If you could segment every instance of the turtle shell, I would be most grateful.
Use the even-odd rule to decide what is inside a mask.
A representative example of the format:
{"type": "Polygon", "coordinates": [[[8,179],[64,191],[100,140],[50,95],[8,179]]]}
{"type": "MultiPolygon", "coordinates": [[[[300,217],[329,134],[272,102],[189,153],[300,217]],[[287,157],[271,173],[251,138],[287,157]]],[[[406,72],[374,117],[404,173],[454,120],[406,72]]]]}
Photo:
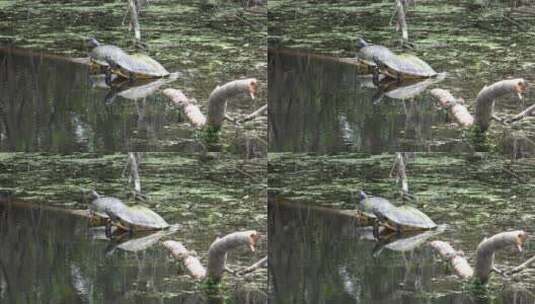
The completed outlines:
{"type": "Polygon", "coordinates": [[[385,214],[390,210],[396,208],[390,201],[381,197],[367,197],[361,200],[359,204],[359,208],[363,215],[367,217],[372,219],[376,219],[378,214],[385,214]]]}
{"type": "Polygon", "coordinates": [[[115,214],[119,213],[129,207],[122,202],[122,201],[116,198],[112,197],[98,197],[92,201],[90,207],[90,211],[94,213],[97,216],[101,218],[105,218],[105,219],[109,218],[108,214],[110,213],[115,214]]]}
{"type": "Polygon", "coordinates": [[[374,60],[384,71],[387,75],[393,78],[399,78],[403,79],[408,78],[424,78],[436,76],[438,74],[427,63],[416,56],[411,54],[400,54],[402,55],[397,55],[385,57],[375,56],[374,60]]]}
{"type": "Polygon", "coordinates": [[[389,62],[391,57],[397,57],[391,50],[383,46],[379,45],[369,45],[361,48],[358,53],[357,57],[361,63],[372,67],[376,66],[374,59],[374,57],[383,62],[389,62]]]}
{"type": "Polygon", "coordinates": [[[108,212],[108,215],[117,220],[125,227],[131,230],[156,230],[168,228],[169,224],[159,215],[150,209],[143,206],[137,206],[127,206],[127,208],[117,209],[117,212],[108,212]]]}
{"type": "Polygon", "coordinates": [[[416,208],[408,205],[386,209],[380,214],[383,218],[387,220],[390,227],[395,230],[400,230],[404,231],[411,230],[432,229],[438,227],[427,215],[416,208]]]}
{"type": "Polygon", "coordinates": [[[115,62],[123,60],[122,58],[126,58],[130,56],[120,48],[116,46],[110,45],[100,45],[92,49],[93,50],[89,54],[91,62],[100,66],[104,66],[105,67],[109,66],[108,61],[115,62]]]}
{"type": "Polygon", "coordinates": [[[111,65],[113,69],[113,72],[125,78],[155,78],[168,76],[169,72],[158,62],[149,56],[142,54],[136,54],[130,55],[117,46],[109,45],[101,45],[94,48],[89,55],[92,62],[97,65],[107,67],[111,65]]]}

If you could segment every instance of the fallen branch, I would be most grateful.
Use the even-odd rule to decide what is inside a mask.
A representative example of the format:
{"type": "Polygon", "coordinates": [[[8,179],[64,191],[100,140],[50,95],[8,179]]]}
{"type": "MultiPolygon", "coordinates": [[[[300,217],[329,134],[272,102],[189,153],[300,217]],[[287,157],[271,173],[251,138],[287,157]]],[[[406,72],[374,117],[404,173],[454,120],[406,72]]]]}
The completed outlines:
{"type": "Polygon", "coordinates": [[[242,270],[241,270],[237,273],[238,275],[242,275],[250,273],[256,270],[256,269],[266,267],[268,262],[268,258],[266,255],[265,257],[261,259],[257,262],[250,266],[242,270]]]}
{"type": "Polygon", "coordinates": [[[495,235],[490,238],[484,240],[478,245],[476,253],[476,264],[475,269],[472,269],[461,251],[455,251],[449,243],[441,241],[434,241],[429,244],[437,250],[440,255],[449,260],[457,274],[462,278],[466,279],[471,278],[475,275],[479,282],[486,284],[492,271],[500,273],[502,272],[497,270],[494,264],[494,255],[496,251],[512,245],[516,247],[520,251],[522,251],[522,246],[528,236],[526,232],[519,230],[517,231],[503,232],[495,235]]]}
{"type": "Polygon", "coordinates": [[[204,116],[197,105],[194,99],[190,99],[183,94],[180,90],[172,89],[167,89],[163,91],[164,95],[165,95],[184,112],[189,121],[196,127],[203,127],[206,125],[219,129],[226,117],[226,112],[227,100],[230,98],[243,93],[246,93],[254,99],[257,84],[256,79],[252,78],[248,79],[236,80],[227,83],[214,89],[210,95],[208,101],[208,113],[207,117],[204,116]]]}
{"type": "Polygon", "coordinates": [[[479,93],[476,99],[475,123],[479,126],[481,131],[485,131],[488,129],[493,112],[495,99],[508,93],[516,93],[519,98],[523,98],[521,94],[526,92],[528,85],[524,79],[501,80],[489,86],[484,87],[479,93]]]}
{"type": "Polygon", "coordinates": [[[479,93],[476,99],[476,110],[473,118],[464,105],[462,105],[462,99],[457,99],[451,95],[448,91],[441,89],[432,89],[431,94],[436,98],[437,98],[442,107],[449,109],[450,113],[461,126],[466,127],[472,126],[474,123],[479,126],[480,130],[484,132],[488,129],[490,122],[494,115],[493,112],[495,99],[507,93],[516,93],[519,98],[522,99],[522,94],[527,91],[528,83],[523,79],[512,79],[499,81],[489,86],[484,87],[479,93]]]}
{"type": "Polygon", "coordinates": [[[251,231],[235,232],[227,235],[213,242],[208,251],[208,261],[207,272],[209,278],[215,281],[219,281],[222,277],[225,270],[227,253],[231,250],[243,245],[248,246],[254,253],[255,249],[256,241],[258,239],[258,235],[256,231],[252,230],[251,231]]]}
{"type": "Polygon", "coordinates": [[[206,123],[206,117],[202,113],[199,108],[195,103],[195,100],[189,99],[179,90],[169,88],[162,91],[166,96],[171,99],[172,102],[180,108],[190,122],[194,127],[203,127],[206,123]]]}
{"type": "Polygon", "coordinates": [[[267,104],[254,111],[254,112],[239,120],[237,121],[240,123],[246,122],[252,120],[266,112],[268,108],[268,106],[267,104]]]}
{"type": "Polygon", "coordinates": [[[257,239],[259,237],[256,231],[252,230],[250,231],[236,232],[226,235],[225,237],[216,239],[211,245],[208,251],[208,264],[206,268],[204,268],[195,254],[187,250],[180,242],[174,241],[167,241],[162,244],[171,251],[172,255],[179,260],[182,261],[192,276],[196,279],[203,279],[208,278],[216,282],[220,281],[224,273],[227,269],[226,264],[226,259],[228,252],[240,246],[245,245],[249,247],[254,252],[257,239]]]}
{"type": "Polygon", "coordinates": [[[449,111],[450,115],[457,121],[457,123],[463,127],[468,127],[473,125],[474,119],[467,109],[463,104],[463,99],[457,99],[446,90],[437,88],[430,91],[432,95],[436,98],[441,106],[449,111]]]}
{"type": "Polygon", "coordinates": [[[182,243],[171,240],[163,242],[163,246],[170,250],[172,255],[178,260],[183,262],[185,266],[188,270],[193,278],[198,279],[204,279],[206,276],[206,269],[202,265],[194,252],[189,251],[184,247],[182,243]]]}
{"type": "Polygon", "coordinates": [[[504,232],[496,234],[490,238],[485,240],[480,243],[477,249],[476,258],[475,274],[481,283],[487,283],[490,273],[495,269],[494,264],[494,254],[496,250],[502,249],[513,244],[521,253],[523,243],[528,237],[527,233],[519,230],[519,231],[504,232]]]}

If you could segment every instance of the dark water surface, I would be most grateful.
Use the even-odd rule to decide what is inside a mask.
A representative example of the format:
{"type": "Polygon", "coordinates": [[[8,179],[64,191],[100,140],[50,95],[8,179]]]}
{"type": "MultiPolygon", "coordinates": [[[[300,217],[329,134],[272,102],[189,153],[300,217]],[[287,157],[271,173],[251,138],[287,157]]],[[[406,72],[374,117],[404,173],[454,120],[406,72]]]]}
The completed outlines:
{"type": "MultiPolygon", "coordinates": [[[[457,250],[463,250],[470,264],[474,267],[476,247],[482,239],[499,232],[521,229],[533,234],[533,187],[535,176],[533,158],[512,161],[489,155],[455,155],[443,153],[415,153],[407,162],[409,189],[418,200],[408,202],[422,211],[441,226],[440,233],[390,235],[382,242],[375,241],[370,227],[363,226],[352,217],[338,212],[354,210],[358,203],[358,191],[363,190],[370,194],[384,197],[399,205],[399,186],[390,174],[394,156],[389,154],[375,155],[348,154],[315,156],[310,154],[274,153],[270,155],[269,231],[270,239],[270,277],[274,303],[515,303],[535,303],[535,284],[532,268],[512,280],[504,279],[494,274],[486,290],[478,290],[469,282],[462,282],[432,251],[427,242],[433,240],[447,241],[457,250]]],[[[522,263],[534,254],[533,241],[528,241],[522,254],[510,247],[496,253],[496,267],[506,270],[522,263]]]]}
{"type": "MultiPolygon", "coordinates": [[[[200,136],[161,93],[161,89],[171,86],[177,88],[184,88],[191,79],[181,74],[176,81],[165,79],[133,84],[125,83],[114,90],[105,87],[102,77],[89,73],[89,68],[85,65],[74,62],[65,57],[30,52],[14,49],[1,49],[0,54],[0,84],[2,92],[0,99],[0,151],[59,151],[64,152],[87,151],[168,151],[194,152],[202,150],[200,136]]],[[[256,156],[264,154],[262,141],[250,136],[234,134],[235,130],[228,130],[223,140],[231,151],[249,156],[256,156]]],[[[244,114],[254,110],[254,105],[245,98],[238,98],[229,108],[231,112],[244,114]]],[[[208,90],[208,85],[203,93],[208,95],[213,87],[208,90]]],[[[227,125],[228,129],[235,129],[234,126],[227,125]]]]}
{"type": "MultiPolygon", "coordinates": [[[[0,204],[0,296],[0,303],[222,303],[222,299],[208,299],[199,291],[192,293],[198,283],[181,278],[178,274],[183,272],[176,262],[158,242],[146,250],[135,252],[114,248],[114,243],[104,238],[102,229],[91,227],[87,221],[76,216],[57,211],[52,211],[40,208],[22,208],[4,204],[0,204]]],[[[262,296],[257,290],[238,290],[230,295],[235,303],[263,303],[262,296]]],[[[179,232],[167,237],[181,237],[179,232]]]]}
{"type": "MultiPolygon", "coordinates": [[[[269,2],[269,54],[270,152],[332,152],[435,151],[440,152],[493,151],[516,156],[535,156],[535,126],[533,118],[506,126],[493,121],[485,139],[478,136],[471,130],[462,130],[454,125],[446,110],[438,109],[429,92],[433,87],[449,90],[455,97],[463,98],[470,113],[475,113],[475,100],[478,93],[484,86],[504,79],[524,78],[530,86],[534,86],[535,56],[532,45],[535,22],[532,3],[526,2],[494,1],[481,3],[472,1],[420,1],[408,5],[406,13],[411,47],[402,47],[400,43],[401,33],[395,29],[395,4],[387,1],[351,0],[339,1],[275,0],[269,2]],[[381,93],[371,82],[365,71],[359,71],[351,65],[337,63],[323,55],[333,58],[354,58],[357,52],[356,41],[360,37],[371,43],[386,46],[397,54],[406,53],[415,55],[425,61],[438,72],[445,72],[445,80],[431,84],[425,89],[421,86],[419,95],[415,87],[395,89],[391,84],[381,93]]],[[[498,117],[509,118],[535,102],[532,89],[520,103],[510,94],[497,99],[495,109],[498,117]]]]}
{"type": "Polygon", "coordinates": [[[125,238],[114,250],[111,242],[104,237],[102,227],[94,229],[84,217],[72,214],[73,210],[86,210],[90,201],[86,192],[95,188],[100,194],[119,198],[129,204],[135,203],[127,179],[123,174],[127,159],[127,154],[72,154],[0,153],[0,303],[219,303],[222,298],[232,303],[265,303],[267,288],[267,271],[263,268],[246,276],[225,275],[219,295],[213,299],[208,299],[204,284],[193,280],[180,265],[159,242],[169,239],[182,242],[188,249],[196,251],[203,265],[207,264],[207,250],[216,237],[236,231],[257,230],[262,237],[257,244],[256,252],[252,253],[244,246],[229,253],[228,264],[231,269],[239,270],[256,262],[267,254],[266,227],[267,217],[265,197],[265,165],[262,161],[240,160],[236,155],[226,154],[219,159],[204,159],[179,153],[144,153],[139,166],[142,190],[148,197],[144,205],[159,214],[171,225],[179,224],[178,232],[167,234],[134,234],[134,239],[125,238]],[[141,240],[145,245],[148,237],[155,243],[146,248],[139,248],[141,240]]]}
{"type": "MultiPolygon", "coordinates": [[[[338,62],[331,57],[281,50],[270,50],[269,57],[270,143],[270,152],[313,152],[326,153],[355,151],[377,153],[388,151],[418,151],[453,152],[482,151],[480,147],[474,146],[471,132],[462,130],[453,124],[446,110],[439,109],[429,92],[433,87],[448,88],[457,96],[459,91],[466,96],[475,96],[486,83],[482,80],[466,79],[453,73],[443,75],[444,80],[435,79],[397,84],[393,83],[383,89],[375,87],[369,74],[364,74],[355,66],[338,62]]],[[[483,149],[518,155],[532,155],[535,150],[532,134],[501,126],[495,122],[483,149]]],[[[496,108],[500,114],[521,112],[524,106],[511,94],[500,98],[496,108]]]]}

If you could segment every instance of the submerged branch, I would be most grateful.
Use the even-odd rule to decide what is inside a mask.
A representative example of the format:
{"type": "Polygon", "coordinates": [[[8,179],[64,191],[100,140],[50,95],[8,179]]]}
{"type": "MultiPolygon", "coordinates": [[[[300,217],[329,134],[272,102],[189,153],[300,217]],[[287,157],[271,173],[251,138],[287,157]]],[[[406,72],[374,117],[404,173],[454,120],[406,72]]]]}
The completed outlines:
{"type": "Polygon", "coordinates": [[[163,246],[170,250],[171,254],[178,260],[183,262],[185,267],[190,273],[193,278],[198,279],[204,279],[206,276],[206,269],[202,265],[194,252],[189,251],[184,247],[182,243],[171,240],[163,242],[163,246]]]}
{"type": "Polygon", "coordinates": [[[457,122],[460,126],[465,127],[469,127],[473,125],[474,121],[473,116],[469,113],[467,108],[462,104],[462,99],[456,99],[449,91],[442,89],[437,88],[430,91],[433,97],[434,96],[442,107],[448,109],[450,114],[457,122]]]}
{"type": "Polygon", "coordinates": [[[471,278],[474,272],[472,268],[464,256],[464,252],[460,251],[456,251],[449,243],[442,241],[434,241],[430,243],[433,248],[437,250],[440,255],[444,258],[450,261],[451,264],[457,275],[464,279],[471,278]]]}
{"type": "Polygon", "coordinates": [[[188,98],[179,90],[168,88],[163,91],[164,95],[165,95],[176,105],[180,108],[190,122],[194,127],[203,127],[206,123],[206,117],[202,113],[199,108],[195,103],[195,101],[188,98]]]}

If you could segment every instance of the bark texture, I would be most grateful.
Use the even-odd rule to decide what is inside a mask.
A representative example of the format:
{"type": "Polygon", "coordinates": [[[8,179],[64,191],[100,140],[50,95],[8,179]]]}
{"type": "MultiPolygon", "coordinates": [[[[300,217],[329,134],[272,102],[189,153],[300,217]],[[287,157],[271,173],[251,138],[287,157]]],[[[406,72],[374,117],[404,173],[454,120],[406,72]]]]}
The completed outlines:
{"type": "Polygon", "coordinates": [[[170,250],[171,254],[178,260],[183,262],[186,268],[190,273],[193,278],[198,279],[204,279],[206,276],[206,269],[202,265],[196,255],[185,248],[182,243],[171,240],[163,242],[163,246],[170,250]]]}
{"type": "Polygon", "coordinates": [[[207,271],[208,277],[218,282],[222,277],[226,267],[226,257],[228,252],[240,246],[248,246],[254,253],[254,249],[258,235],[256,231],[252,230],[251,231],[235,232],[227,235],[213,242],[208,251],[208,262],[207,271]]]}
{"type": "Polygon", "coordinates": [[[176,105],[180,108],[190,122],[194,127],[203,127],[206,123],[206,117],[202,113],[199,108],[194,101],[188,98],[179,90],[168,88],[162,92],[176,105]]]}
{"type": "Polygon", "coordinates": [[[256,92],[257,81],[253,78],[248,79],[235,80],[218,87],[213,90],[208,99],[208,106],[207,123],[209,127],[220,128],[225,118],[227,104],[227,100],[230,98],[240,94],[248,94],[254,99],[256,92]]]}
{"type": "Polygon", "coordinates": [[[486,131],[489,127],[493,112],[495,101],[496,98],[509,93],[514,93],[519,96],[527,91],[528,85],[524,79],[520,79],[501,80],[489,86],[484,87],[479,93],[476,99],[475,123],[480,127],[481,131],[486,131]]]}

